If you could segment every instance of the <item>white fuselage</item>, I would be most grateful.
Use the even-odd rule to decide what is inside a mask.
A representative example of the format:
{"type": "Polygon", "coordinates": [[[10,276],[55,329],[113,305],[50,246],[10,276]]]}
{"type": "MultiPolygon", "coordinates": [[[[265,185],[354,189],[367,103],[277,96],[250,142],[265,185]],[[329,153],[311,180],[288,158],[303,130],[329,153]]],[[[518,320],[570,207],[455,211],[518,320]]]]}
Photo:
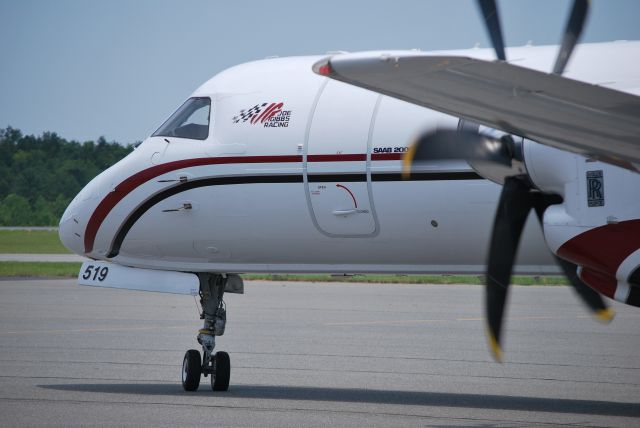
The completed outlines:
{"type": "MultiPolygon", "coordinates": [[[[77,253],[130,266],[182,271],[241,272],[421,273],[426,272],[483,272],[500,186],[478,177],[465,161],[435,162],[408,180],[401,179],[401,155],[419,133],[438,127],[456,127],[459,119],[314,74],[310,67],[322,57],[315,56],[265,60],[237,66],[216,76],[195,91],[192,97],[211,98],[209,134],[203,140],[166,136],[151,136],[123,160],[95,178],[72,202],[60,222],[62,242],[77,253]]],[[[602,45],[579,46],[566,76],[636,93],[640,87],[626,84],[635,78],[599,59],[602,45]]],[[[543,273],[556,272],[550,252],[532,215],[523,237],[516,272],[543,273]]],[[[519,65],[548,71],[556,53],[555,47],[527,47],[510,49],[509,58],[519,65]]],[[[608,44],[607,53],[622,58],[639,52],[637,43],[608,44]]],[[[478,49],[446,53],[490,59],[491,52],[478,49]]]]}

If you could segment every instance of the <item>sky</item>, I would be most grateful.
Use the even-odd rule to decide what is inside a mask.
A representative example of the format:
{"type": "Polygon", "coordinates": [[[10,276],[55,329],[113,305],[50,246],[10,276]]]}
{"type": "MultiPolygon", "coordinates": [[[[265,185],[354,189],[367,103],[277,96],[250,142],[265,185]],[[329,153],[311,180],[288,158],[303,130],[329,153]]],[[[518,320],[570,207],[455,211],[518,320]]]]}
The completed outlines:
{"type": "MultiPolygon", "coordinates": [[[[143,140],[199,86],[220,71],[240,63],[272,56],[319,54],[337,50],[351,51],[418,48],[424,50],[470,48],[477,44],[490,46],[476,3],[468,0],[328,0],[316,1],[298,0],[226,1],[208,0],[0,0],[0,128],[10,126],[36,136],[48,130],[70,140],[87,141],[101,137],[125,144],[143,140]]],[[[508,46],[558,44],[571,7],[569,0],[498,0],[505,39],[508,46]]],[[[640,0],[593,0],[582,42],[599,42],[619,40],[640,40],[640,0]]]]}

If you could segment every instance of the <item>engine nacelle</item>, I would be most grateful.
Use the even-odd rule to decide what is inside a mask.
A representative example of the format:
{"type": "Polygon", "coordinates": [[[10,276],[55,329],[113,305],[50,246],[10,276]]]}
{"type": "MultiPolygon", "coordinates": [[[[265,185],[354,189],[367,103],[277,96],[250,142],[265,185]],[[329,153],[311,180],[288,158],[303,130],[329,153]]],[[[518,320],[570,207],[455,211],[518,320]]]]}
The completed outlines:
{"type": "Polygon", "coordinates": [[[622,168],[526,140],[523,144],[524,159],[529,179],[540,191],[562,195],[563,203],[551,206],[544,213],[543,225],[545,238],[552,251],[562,258],[580,266],[579,274],[583,281],[606,296],[636,306],[640,306],[640,174],[622,168]]]}
{"type": "Polygon", "coordinates": [[[576,154],[540,144],[530,140],[525,139],[522,144],[524,160],[529,178],[536,188],[544,192],[557,194],[565,198],[566,195],[574,193],[572,186],[576,185],[577,177],[577,165],[580,158],[584,160],[584,158],[576,154]]]}

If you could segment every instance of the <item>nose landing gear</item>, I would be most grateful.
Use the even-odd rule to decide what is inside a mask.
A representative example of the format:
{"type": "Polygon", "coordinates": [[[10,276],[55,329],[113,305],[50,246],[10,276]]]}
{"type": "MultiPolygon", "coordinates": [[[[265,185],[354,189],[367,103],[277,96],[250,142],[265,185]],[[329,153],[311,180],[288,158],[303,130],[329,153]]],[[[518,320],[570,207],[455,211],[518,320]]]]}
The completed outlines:
{"type": "Polygon", "coordinates": [[[229,386],[230,374],[230,358],[227,352],[221,351],[217,352],[209,361],[200,360],[200,352],[192,348],[186,352],[183,362],[182,369],[182,384],[185,391],[194,391],[198,389],[200,383],[201,375],[207,376],[211,374],[211,386],[214,391],[227,391],[229,386]]]}
{"type": "Polygon", "coordinates": [[[223,297],[224,291],[242,294],[243,290],[242,279],[236,275],[199,274],[200,282],[200,293],[202,309],[201,319],[204,319],[204,326],[199,332],[197,339],[202,346],[202,359],[199,351],[192,349],[187,351],[184,357],[182,367],[182,385],[185,391],[195,391],[199,386],[201,375],[207,376],[211,375],[211,386],[214,391],[228,391],[230,376],[230,358],[227,352],[219,351],[214,354],[215,338],[224,334],[226,323],[226,309],[223,297]]]}

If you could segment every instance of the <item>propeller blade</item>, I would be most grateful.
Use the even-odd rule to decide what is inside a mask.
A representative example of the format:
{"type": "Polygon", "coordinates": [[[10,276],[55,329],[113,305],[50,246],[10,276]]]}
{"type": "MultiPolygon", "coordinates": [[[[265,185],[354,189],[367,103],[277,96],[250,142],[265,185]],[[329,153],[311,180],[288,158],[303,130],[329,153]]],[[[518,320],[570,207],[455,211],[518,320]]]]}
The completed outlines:
{"type": "Polygon", "coordinates": [[[587,15],[589,4],[589,0],[575,0],[572,9],[569,20],[567,24],[560,48],[553,70],[553,74],[562,74],[573,50],[582,32],[587,15]]]}
{"type": "MultiPolygon", "coordinates": [[[[614,318],[615,311],[606,305],[601,295],[582,281],[577,274],[577,265],[554,255],[556,261],[561,268],[576,292],[585,304],[593,313],[598,320],[608,323],[614,318]]],[[[534,203],[535,211],[541,227],[543,227],[543,219],[544,211],[551,205],[557,204],[562,202],[562,198],[557,195],[550,195],[538,194],[534,203]]]]}
{"type": "Polygon", "coordinates": [[[582,281],[577,274],[577,266],[570,262],[556,256],[556,260],[569,280],[576,292],[587,306],[593,313],[597,319],[605,323],[607,323],[611,321],[615,315],[615,311],[606,305],[601,295],[582,281]]]}
{"type": "Polygon", "coordinates": [[[403,158],[403,174],[407,176],[415,163],[427,161],[450,159],[464,159],[471,162],[479,161],[498,164],[507,167],[511,166],[511,154],[508,142],[477,133],[464,130],[454,130],[444,129],[428,133],[419,137],[403,158]]]}
{"type": "Polygon", "coordinates": [[[506,60],[503,38],[496,4],[494,0],[479,0],[478,3],[486,23],[490,38],[498,59],[504,61],[506,60]]]}
{"type": "Polygon", "coordinates": [[[469,123],[459,127],[458,130],[443,129],[423,134],[410,146],[408,151],[403,158],[403,178],[408,179],[412,170],[418,170],[421,162],[451,159],[464,159],[481,176],[502,185],[506,176],[526,175],[526,167],[521,160],[521,144],[515,142],[510,135],[495,135],[478,132],[478,124],[469,123]]]}
{"type": "Polygon", "coordinates": [[[505,181],[496,212],[489,252],[486,283],[486,313],[489,345],[494,358],[498,361],[502,361],[502,349],[500,343],[502,322],[509,284],[520,238],[526,219],[533,205],[533,201],[529,186],[520,179],[508,176],[505,181]]]}

